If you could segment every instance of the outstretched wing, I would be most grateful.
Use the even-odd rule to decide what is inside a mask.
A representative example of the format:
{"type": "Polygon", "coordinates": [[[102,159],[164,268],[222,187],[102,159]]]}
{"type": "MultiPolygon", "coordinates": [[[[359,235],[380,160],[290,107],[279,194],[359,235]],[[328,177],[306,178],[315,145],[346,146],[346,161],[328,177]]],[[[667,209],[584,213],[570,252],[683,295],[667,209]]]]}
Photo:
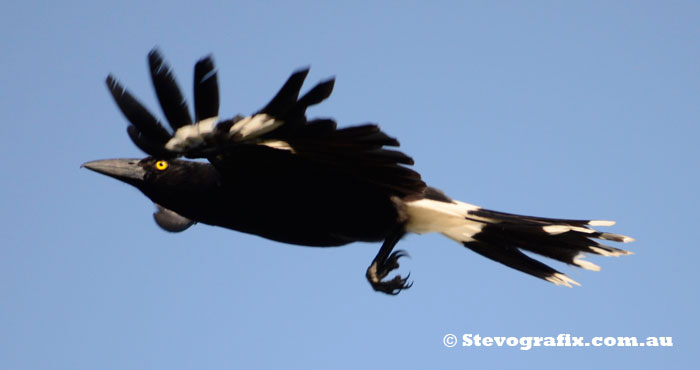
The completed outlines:
{"type": "Polygon", "coordinates": [[[277,158],[281,155],[336,175],[378,186],[390,193],[401,197],[422,194],[426,186],[418,173],[407,167],[413,164],[413,160],[402,152],[386,148],[399,146],[398,141],[384,133],[377,125],[369,124],[338,129],[336,122],[330,119],[307,120],[306,109],[330,97],[334,84],[334,79],[323,81],[299,98],[308,68],[294,72],[271,101],[255,114],[224,120],[218,119],[219,97],[216,71],[211,57],[204,58],[195,65],[194,98],[195,121],[191,118],[187,104],[171,72],[156,49],[149,53],[149,66],[154,87],[164,114],[172,129],[172,133],[110,75],[107,79],[107,85],[121,111],[131,123],[127,130],[133,142],[147,154],[158,157],[206,158],[223,173],[241,161],[252,161],[270,155],[277,158]]]}

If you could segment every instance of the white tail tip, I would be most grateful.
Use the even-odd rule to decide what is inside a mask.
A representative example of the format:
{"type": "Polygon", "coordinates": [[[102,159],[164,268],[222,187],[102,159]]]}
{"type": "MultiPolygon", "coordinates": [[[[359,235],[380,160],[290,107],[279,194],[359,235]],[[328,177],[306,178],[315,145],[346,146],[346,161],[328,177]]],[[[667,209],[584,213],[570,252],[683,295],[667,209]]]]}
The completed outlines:
{"type": "Polygon", "coordinates": [[[554,235],[561,234],[567,232],[571,230],[571,227],[564,225],[548,225],[541,228],[550,235],[554,235]]]}
{"type": "Polygon", "coordinates": [[[615,225],[616,222],[615,221],[607,220],[592,220],[588,222],[588,225],[593,226],[611,226],[615,225]]]}
{"type": "Polygon", "coordinates": [[[572,284],[577,286],[581,286],[580,284],[566,275],[560,273],[556,273],[546,278],[546,280],[551,282],[555,284],[556,285],[566,286],[567,287],[572,288],[572,284]]]}
{"type": "Polygon", "coordinates": [[[601,267],[589,261],[584,260],[580,259],[574,259],[573,261],[574,265],[575,265],[584,269],[592,271],[600,271],[601,267]]]}

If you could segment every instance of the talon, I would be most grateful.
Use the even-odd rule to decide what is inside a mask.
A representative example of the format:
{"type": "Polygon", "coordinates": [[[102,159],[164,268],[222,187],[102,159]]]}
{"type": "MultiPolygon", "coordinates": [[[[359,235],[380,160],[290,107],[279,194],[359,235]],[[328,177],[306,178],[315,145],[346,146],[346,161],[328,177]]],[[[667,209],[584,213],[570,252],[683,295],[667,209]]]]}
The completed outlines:
{"type": "Polygon", "coordinates": [[[402,250],[397,250],[390,254],[390,255],[387,259],[383,265],[383,266],[387,271],[387,273],[392,270],[396,269],[400,267],[398,260],[403,257],[410,257],[408,253],[406,251],[402,250]]]}
{"type": "Polygon", "coordinates": [[[399,292],[412,286],[412,282],[409,282],[410,272],[404,279],[401,275],[397,275],[390,280],[386,281],[381,281],[392,271],[399,266],[396,260],[404,255],[403,253],[393,253],[380,270],[377,263],[373,263],[368,269],[366,275],[368,280],[375,291],[379,291],[391,295],[397,295],[399,292]]]}
{"type": "Polygon", "coordinates": [[[408,275],[406,278],[402,278],[399,274],[389,281],[385,282],[381,282],[375,288],[375,290],[379,290],[388,294],[392,295],[396,295],[402,291],[403,289],[407,289],[411,287],[413,283],[408,283],[408,275]]]}
{"type": "Polygon", "coordinates": [[[399,282],[401,286],[399,289],[399,291],[405,289],[407,289],[411,287],[413,283],[408,281],[410,277],[410,271],[405,278],[401,278],[400,276],[396,276],[395,279],[395,281],[398,277],[398,282],[399,282]]]}
{"type": "Polygon", "coordinates": [[[393,258],[397,259],[397,260],[402,257],[406,257],[410,258],[410,256],[408,252],[404,250],[396,250],[398,251],[394,251],[389,257],[390,259],[393,258]]]}
{"type": "Polygon", "coordinates": [[[367,279],[375,291],[379,291],[391,295],[397,295],[401,290],[410,288],[413,285],[408,280],[410,273],[403,279],[401,275],[397,275],[387,281],[382,281],[390,272],[399,268],[398,260],[403,257],[409,257],[408,253],[404,250],[398,250],[391,252],[394,246],[404,234],[404,229],[397,230],[386,239],[375,259],[367,270],[366,275],[367,279]]]}

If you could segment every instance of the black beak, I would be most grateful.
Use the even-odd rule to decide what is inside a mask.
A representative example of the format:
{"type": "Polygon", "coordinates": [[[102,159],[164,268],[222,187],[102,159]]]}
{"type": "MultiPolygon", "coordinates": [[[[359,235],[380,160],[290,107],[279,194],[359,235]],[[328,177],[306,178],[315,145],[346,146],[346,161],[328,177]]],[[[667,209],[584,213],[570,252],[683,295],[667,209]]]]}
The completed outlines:
{"type": "Polygon", "coordinates": [[[87,162],[81,165],[81,166],[101,174],[103,174],[128,183],[139,182],[144,180],[145,170],[139,165],[140,159],[107,159],[87,162]]]}

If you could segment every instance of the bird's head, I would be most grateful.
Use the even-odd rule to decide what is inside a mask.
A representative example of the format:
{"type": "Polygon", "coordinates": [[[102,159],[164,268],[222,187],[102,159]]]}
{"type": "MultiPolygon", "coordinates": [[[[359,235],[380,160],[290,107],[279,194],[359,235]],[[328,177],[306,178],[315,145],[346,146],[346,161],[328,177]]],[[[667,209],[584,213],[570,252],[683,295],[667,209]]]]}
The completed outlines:
{"type": "Polygon", "coordinates": [[[210,164],[201,162],[151,157],[147,157],[143,159],[112,159],[92,161],[83,164],[82,166],[98,173],[106,175],[131,185],[137,188],[154,202],[157,208],[154,217],[156,223],[164,229],[171,232],[179,232],[186,229],[198,220],[197,211],[201,206],[206,206],[206,202],[202,202],[203,199],[210,199],[219,183],[219,177],[217,172],[210,164]]]}
{"type": "Polygon", "coordinates": [[[93,161],[85,163],[81,166],[96,172],[116,179],[129,184],[139,189],[156,203],[171,208],[173,202],[176,202],[178,198],[191,196],[208,191],[218,182],[218,177],[216,172],[210,164],[201,162],[175,159],[166,159],[151,157],[147,157],[143,159],[110,159],[93,161]]]}

